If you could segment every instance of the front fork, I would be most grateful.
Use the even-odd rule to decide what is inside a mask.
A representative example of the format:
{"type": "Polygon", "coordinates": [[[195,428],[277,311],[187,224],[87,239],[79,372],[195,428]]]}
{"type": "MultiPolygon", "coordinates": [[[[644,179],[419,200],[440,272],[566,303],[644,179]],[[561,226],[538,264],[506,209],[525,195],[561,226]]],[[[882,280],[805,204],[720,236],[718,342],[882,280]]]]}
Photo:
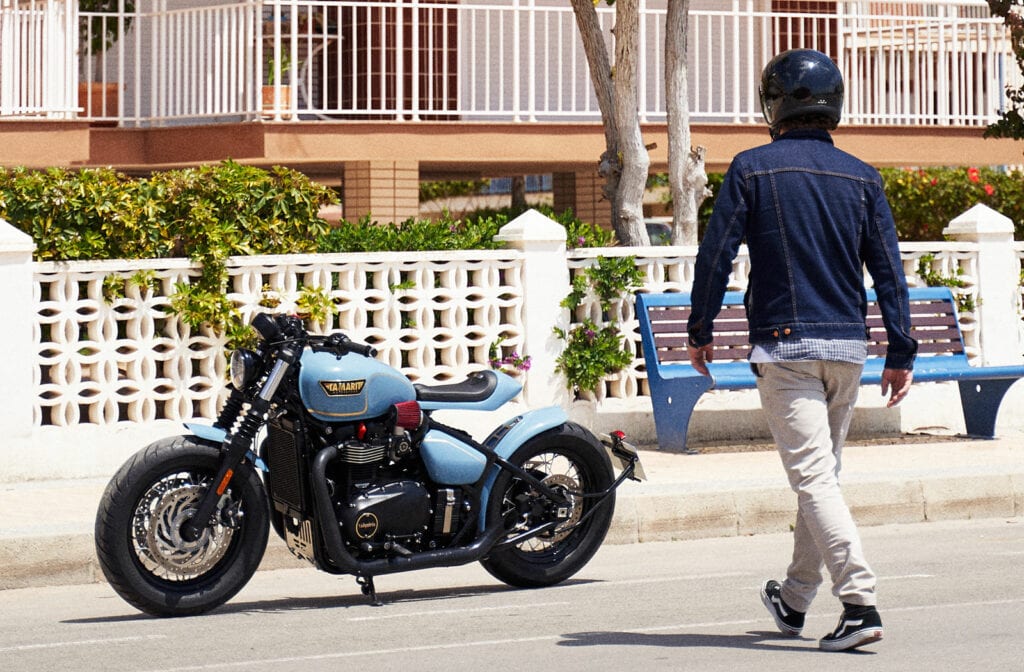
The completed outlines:
{"type": "MultiPolygon", "coordinates": [[[[203,530],[210,525],[237,467],[241,463],[253,442],[257,432],[264,422],[278,388],[285,377],[290,367],[298,358],[298,352],[290,347],[284,347],[262,388],[246,412],[236,432],[230,434],[224,443],[220,465],[213,481],[215,487],[208,489],[201,499],[194,515],[181,526],[181,537],[188,542],[195,542],[201,535],[203,530]]],[[[228,401],[232,404],[242,408],[234,391],[228,401]]],[[[218,422],[229,422],[223,412],[218,422]]]]}

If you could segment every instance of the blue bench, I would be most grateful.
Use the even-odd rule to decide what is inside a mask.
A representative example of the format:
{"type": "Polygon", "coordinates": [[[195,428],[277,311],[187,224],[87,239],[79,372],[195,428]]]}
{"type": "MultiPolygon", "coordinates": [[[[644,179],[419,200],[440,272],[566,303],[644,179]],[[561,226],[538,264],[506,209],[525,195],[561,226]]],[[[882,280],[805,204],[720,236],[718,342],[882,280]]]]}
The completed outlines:
{"type": "MultiPolygon", "coordinates": [[[[693,409],[703,393],[712,388],[734,390],[756,388],[756,380],[747,360],[751,349],[748,339],[748,326],[741,292],[726,292],[721,313],[715,320],[714,361],[708,364],[711,378],[698,374],[688,362],[686,325],[690,310],[690,293],[636,294],[636,310],[659,447],[670,450],[685,450],[689,422],[693,409]]],[[[969,365],[965,352],[953,294],[947,287],[910,289],[912,335],[919,341],[919,351],[914,370],[914,382],[958,381],[967,435],[992,439],[1000,403],[1009,387],[1024,375],[1024,365],[982,367],[969,365]]],[[[873,291],[868,291],[869,356],[861,380],[863,385],[880,384],[887,338],[873,291]]]]}

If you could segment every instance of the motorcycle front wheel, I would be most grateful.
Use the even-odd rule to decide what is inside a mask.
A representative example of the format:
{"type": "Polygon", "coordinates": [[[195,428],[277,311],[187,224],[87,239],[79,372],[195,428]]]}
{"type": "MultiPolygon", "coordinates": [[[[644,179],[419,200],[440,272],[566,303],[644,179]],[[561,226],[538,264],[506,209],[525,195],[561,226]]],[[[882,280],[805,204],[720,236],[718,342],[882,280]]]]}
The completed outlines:
{"type": "Polygon", "coordinates": [[[490,574],[509,585],[528,588],[550,586],[566,580],[585,566],[603,542],[613,517],[615,494],[611,491],[602,501],[594,496],[607,490],[613,482],[613,473],[610,461],[606,454],[584,429],[571,423],[566,424],[531,439],[513,453],[510,462],[526,470],[549,487],[565,496],[568,501],[567,507],[560,507],[541,495],[525,481],[505,470],[496,479],[490,496],[488,520],[503,519],[507,521],[508,535],[481,563],[490,574]],[[507,543],[525,531],[555,520],[561,521],[554,528],[513,544],[507,543]]]}
{"type": "Polygon", "coordinates": [[[136,454],[114,475],[102,496],[95,523],[95,542],[99,564],[108,582],[124,600],[144,612],[158,616],[184,616],[204,613],[228,601],[246,584],[259,565],[267,544],[269,503],[259,475],[249,463],[236,468],[214,522],[207,526],[195,542],[183,540],[180,527],[191,517],[216,474],[221,454],[218,448],[189,437],[174,437],[155,442],[136,454]]]}

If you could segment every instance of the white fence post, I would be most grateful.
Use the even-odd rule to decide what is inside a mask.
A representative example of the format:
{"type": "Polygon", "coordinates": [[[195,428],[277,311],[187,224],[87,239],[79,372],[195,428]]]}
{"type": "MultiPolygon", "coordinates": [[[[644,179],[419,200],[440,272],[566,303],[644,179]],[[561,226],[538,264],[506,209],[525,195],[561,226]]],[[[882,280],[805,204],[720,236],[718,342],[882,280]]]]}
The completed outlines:
{"type": "Polygon", "coordinates": [[[523,354],[531,356],[531,368],[526,373],[523,395],[527,406],[531,408],[554,405],[565,406],[569,400],[564,378],[556,369],[556,360],[562,349],[562,343],[553,332],[555,325],[567,330],[569,323],[569,313],[560,304],[570,291],[570,277],[566,257],[566,232],[563,226],[532,209],[502,227],[495,239],[523,252],[525,256],[523,264],[524,317],[523,354]]]}
{"type": "Polygon", "coordinates": [[[977,281],[979,301],[975,310],[978,320],[982,365],[1022,364],[1022,339],[1019,301],[1020,265],[1013,246],[1014,226],[1010,219],[983,204],[977,204],[951,221],[942,232],[954,240],[978,243],[977,281]]]}
{"type": "Polygon", "coordinates": [[[13,452],[23,450],[32,433],[33,423],[33,402],[36,392],[33,371],[35,360],[33,326],[36,321],[33,316],[34,300],[32,258],[35,245],[31,237],[0,218],[0,285],[4,292],[3,312],[4,316],[3,336],[0,341],[0,427],[3,427],[4,439],[0,444],[0,482],[5,472],[16,460],[13,452]]]}

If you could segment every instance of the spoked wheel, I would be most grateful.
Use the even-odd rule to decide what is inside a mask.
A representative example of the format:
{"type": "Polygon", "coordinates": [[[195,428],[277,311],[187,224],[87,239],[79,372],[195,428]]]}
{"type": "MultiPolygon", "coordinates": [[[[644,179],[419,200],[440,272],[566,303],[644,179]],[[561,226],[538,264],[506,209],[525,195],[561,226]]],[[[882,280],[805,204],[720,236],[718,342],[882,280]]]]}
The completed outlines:
{"type": "Polygon", "coordinates": [[[566,504],[559,504],[540,494],[527,481],[503,471],[496,480],[490,496],[488,520],[499,518],[507,521],[508,529],[505,545],[501,545],[482,561],[484,568],[501,581],[519,587],[540,587],[556,584],[574,575],[589,561],[604,540],[614,512],[614,491],[603,500],[587,496],[604,492],[614,480],[611,464],[603,449],[580,427],[568,422],[557,429],[534,438],[515,451],[510,460],[540,480],[551,489],[565,496],[566,504]],[[548,523],[546,531],[514,541],[528,531],[548,523]]]}
{"type": "Polygon", "coordinates": [[[204,613],[224,603],[242,588],[256,570],[265,550],[268,533],[268,501],[260,479],[250,464],[237,468],[211,525],[204,528],[199,538],[191,542],[182,537],[181,526],[193,516],[205,491],[211,486],[219,461],[219,450],[188,437],[176,437],[159,441],[136,454],[114,476],[103,495],[96,518],[95,537],[98,560],[109,583],[122,598],[144,612],[160,616],[177,616],[204,613]]]}

